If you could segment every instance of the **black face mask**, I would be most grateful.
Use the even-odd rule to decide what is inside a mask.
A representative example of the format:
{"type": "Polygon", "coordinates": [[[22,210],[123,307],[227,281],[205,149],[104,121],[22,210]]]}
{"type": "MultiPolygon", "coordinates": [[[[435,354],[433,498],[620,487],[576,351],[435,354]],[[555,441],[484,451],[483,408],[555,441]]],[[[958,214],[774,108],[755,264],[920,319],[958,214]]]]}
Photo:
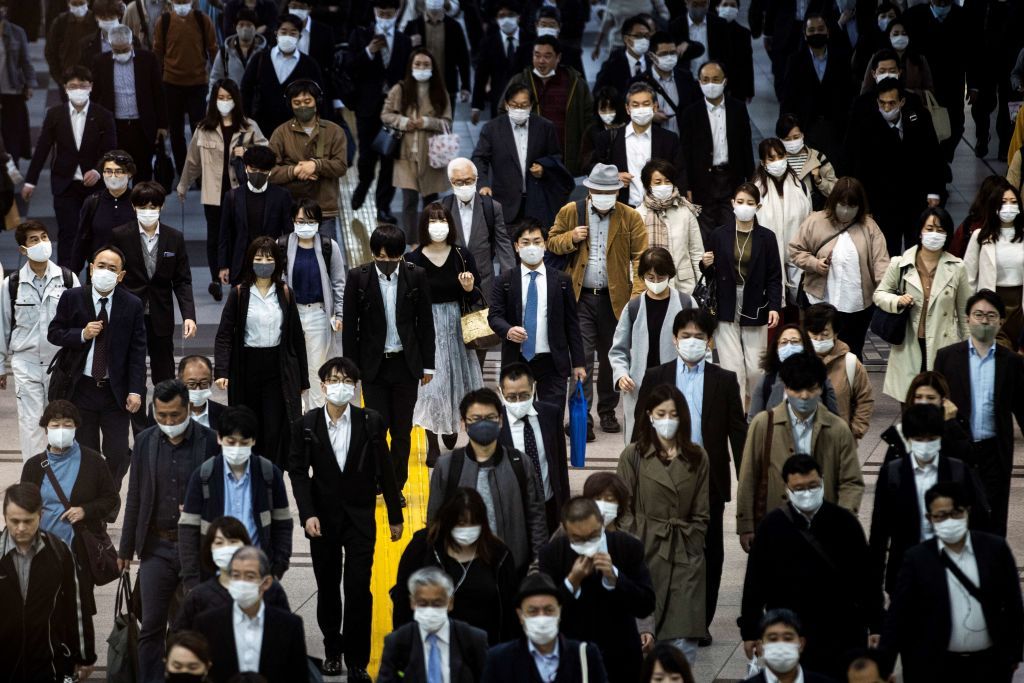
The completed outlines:
{"type": "Polygon", "coordinates": [[[255,171],[247,172],[248,182],[252,184],[252,186],[258,189],[263,187],[267,182],[269,177],[269,173],[255,171]]]}
{"type": "Polygon", "coordinates": [[[806,43],[812,48],[819,49],[825,47],[828,43],[828,34],[813,34],[806,36],[806,43]]]}
{"type": "Polygon", "coordinates": [[[376,266],[383,274],[389,278],[397,269],[400,262],[398,261],[387,261],[379,259],[375,259],[376,266]]]}
{"type": "Polygon", "coordinates": [[[184,672],[168,672],[164,674],[166,683],[201,683],[206,680],[206,674],[195,674],[184,672]]]}

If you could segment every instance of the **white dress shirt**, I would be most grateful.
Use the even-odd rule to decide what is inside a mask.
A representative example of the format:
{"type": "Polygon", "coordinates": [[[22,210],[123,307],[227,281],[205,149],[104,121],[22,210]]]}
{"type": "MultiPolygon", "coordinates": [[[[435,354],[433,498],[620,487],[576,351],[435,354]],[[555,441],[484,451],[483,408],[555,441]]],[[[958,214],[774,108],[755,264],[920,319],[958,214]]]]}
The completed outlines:
{"type": "Polygon", "coordinates": [[[640,67],[640,73],[644,73],[647,70],[648,62],[645,55],[638,58],[633,56],[627,49],[625,53],[631,78],[637,74],[637,63],[640,67]]]}
{"type": "Polygon", "coordinates": [[[524,430],[528,426],[533,432],[538,452],[538,462],[543,485],[545,500],[550,500],[553,496],[553,488],[550,481],[548,465],[543,438],[536,408],[531,405],[529,412],[520,420],[508,413],[509,427],[515,449],[522,453],[526,453],[524,430]]]}
{"type": "Polygon", "coordinates": [[[557,638],[555,641],[554,648],[550,654],[544,654],[539,651],[532,642],[528,640],[528,650],[538,671],[540,678],[543,683],[553,683],[557,676],[559,666],[560,654],[560,644],[557,638]]]}
{"type": "MultiPolygon", "coordinates": [[[[82,142],[89,106],[88,101],[79,112],[69,101],[70,120],[76,147],[76,149],[81,149],[82,142]]],[[[81,167],[76,167],[75,171],[74,180],[83,180],[83,173],[81,167]]]]}
{"type": "Polygon", "coordinates": [[[256,285],[252,285],[250,289],[250,293],[244,337],[244,346],[251,348],[269,348],[278,346],[281,341],[281,328],[283,320],[283,313],[278,302],[276,287],[271,286],[265,297],[256,285]]]}
{"type": "Polygon", "coordinates": [[[396,316],[398,275],[401,264],[389,278],[375,267],[378,277],[378,282],[384,303],[386,323],[386,335],[384,349],[386,353],[402,351],[402,343],[397,331],[396,316]]]}
{"type": "Polygon", "coordinates": [[[679,133],[678,122],[678,112],[671,106],[680,107],[680,102],[679,95],[674,73],[670,71],[667,76],[663,76],[656,68],[652,72],[665,95],[658,93],[657,97],[660,111],[670,117],[661,124],[662,128],[677,134],[679,133]],[[670,98],[672,105],[668,104],[670,98]]]}
{"type": "MultiPolygon", "coordinates": [[[[687,19],[689,30],[689,43],[699,43],[705,48],[704,55],[708,55],[708,21],[706,16],[700,23],[695,23],[687,12],[687,19]]],[[[704,63],[705,59],[693,59],[689,61],[693,78],[698,79],[698,73],[701,65],[704,63]]]]}
{"type": "Polygon", "coordinates": [[[921,541],[926,541],[934,536],[934,531],[928,515],[925,503],[925,493],[938,482],[937,468],[939,455],[931,463],[921,464],[911,454],[919,513],[921,520],[921,541]]]}
{"type": "Polygon", "coordinates": [[[713,146],[713,156],[712,163],[715,167],[729,162],[729,155],[727,135],[725,102],[724,98],[717,106],[705,99],[711,129],[713,146]]]}
{"type": "Polygon", "coordinates": [[[636,132],[634,124],[630,123],[625,126],[624,139],[625,143],[627,163],[627,170],[633,177],[629,187],[629,204],[635,208],[642,202],[644,195],[644,190],[641,180],[641,172],[645,164],[650,161],[652,154],[652,142],[651,125],[642,133],[636,132]]]}
{"type": "MultiPolygon", "coordinates": [[[[451,679],[450,650],[451,634],[450,619],[435,633],[437,646],[440,653],[442,678],[442,683],[450,683],[451,679]]],[[[418,630],[422,643],[424,658],[424,669],[429,677],[430,648],[430,644],[427,639],[430,634],[420,627],[418,630]]]]}
{"type": "Polygon", "coordinates": [[[529,273],[534,272],[539,273],[535,281],[537,293],[537,317],[535,347],[535,353],[550,353],[550,347],[548,337],[548,318],[547,303],[546,266],[542,263],[533,271],[521,264],[520,268],[522,281],[522,296],[523,326],[525,330],[525,318],[528,289],[531,279],[529,273]]]}
{"type": "Polygon", "coordinates": [[[283,84],[291,74],[298,64],[300,52],[298,48],[289,55],[282,52],[276,45],[271,51],[270,55],[275,72],[279,83],[283,84]]]}
{"type": "MultiPolygon", "coordinates": [[[[973,597],[950,570],[945,569],[949,594],[951,623],[950,639],[947,647],[950,652],[979,652],[992,647],[993,642],[989,634],[981,604],[973,597]]],[[[970,581],[980,588],[980,581],[976,556],[973,549],[970,533],[968,532],[963,550],[958,555],[939,540],[940,552],[945,552],[953,562],[970,581]]]]}
{"type": "Polygon", "coordinates": [[[307,16],[298,40],[297,46],[297,50],[303,54],[308,55],[310,54],[310,41],[311,19],[307,16]]]}
{"type": "Polygon", "coordinates": [[[210,429],[209,414],[209,400],[204,404],[202,412],[199,413],[191,412],[191,418],[198,423],[210,429]]]}
{"type": "MultiPolygon", "coordinates": [[[[92,296],[95,315],[97,321],[101,307],[100,298],[107,298],[106,308],[108,321],[108,325],[111,319],[111,315],[114,290],[106,294],[101,295],[94,288],[90,288],[90,292],[92,296]]],[[[96,344],[94,343],[90,345],[82,375],[93,377],[92,371],[94,352],[96,344]]],[[[83,342],[85,341],[83,329],[82,336],[83,342]]],[[[111,359],[108,357],[108,368],[111,359]]]]}
{"type": "Polygon", "coordinates": [[[260,668],[260,662],[264,628],[265,604],[261,601],[257,615],[252,619],[243,612],[237,603],[233,603],[232,609],[233,617],[233,628],[239,672],[258,672],[260,668]]]}
{"type": "Polygon", "coordinates": [[[456,197],[455,200],[457,206],[462,227],[464,242],[468,247],[470,244],[470,236],[472,228],[475,200],[475,196],[468,202],[463,202],[456,197]]]}
{"type": "MultiPolygon", "coordinates": [[[[779,679],[766,665],[764,671],[765,683],[778,683],[779,679]]],[[[802,668],[798,666],[797,674],[793,683],[804,683],[804,678],[802,668]]]]}
{"type": "Polygon", "coordinates": [[[529,131],[529,121],[521,125],[517,125],[509,119],[513,134],[521,169],[522,181],[522,191],[526,190],[526,177],[529,131]]]}
{"type": "Polygon", "coordinates": [[[340,471],[344,472],[351,438],[351,409],[347,406],[344,412],[335,423],[332,419],[325,404],[324,412],[331,444],[340,471]]]}

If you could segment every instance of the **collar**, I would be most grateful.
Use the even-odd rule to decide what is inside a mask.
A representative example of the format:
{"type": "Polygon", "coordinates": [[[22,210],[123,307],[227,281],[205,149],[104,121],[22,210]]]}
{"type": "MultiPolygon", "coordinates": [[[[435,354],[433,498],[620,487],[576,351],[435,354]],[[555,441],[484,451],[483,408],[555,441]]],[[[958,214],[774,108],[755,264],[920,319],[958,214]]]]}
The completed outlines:
{"type": "Polygon", "coordinates": [[[520,269],[522,278],[528,278],[530,272],[535,272],[539,273],[539,277],[546,277],[546,272],[545,265],[542,260],[540,265],[534,270],[531,270],[525,266],[526,265],[521,264],[520,269]]]}
{"type": "Polygon", "coordinates": [[[515,32],[511,34],[507,34],[503,32],[501,32],[503,46],[507,45],[508,38],[512,38],[517,45],[520,43],[520,27],[517,26],[515,32]]]}
{"type": "Polygon", "coordinates": [[[636,132],[634,125],[632,123],[628,123],[625,127],[624,138],[636,137],[650,140],[652,137],[652,130],[653,124],[649,125],[645,131],[641,133],[636,132]]]}
{"type": "MultiPolygon", "coordinates": [[[[778,683],[779,679],[767,666],[764,669],[765,683],[778,683]]],[[[798,671],[793,683],[804,683],[804,677],[802,667],[798,666],[798,671]]]]}
{"type": "Polygon", "coordinates": [[[167,436],[158,428],[160,438],[167,443],[173,448],[183,447],[190,443],[194,432],[193,426],[194,422],[190,418],[187,422],[187,426],[182,436],[182,440],[177,444],[172,444],[167,436]]]}
{"type": "Polygon", "coordinates": [[[441,16],[436,18],[430,16],[424,13],[424,23],[434,26],[439,26],[444,24],[445,16],[442,10],[441,16]]]}
{"type": "Polygon", "coordinates": [[[114,293],[116,292],[116,287],[108,293],[102,294],[95,290],[95,288],[90,285],[90,289],[94,306],[98,309],[100,303],[100,299],[104,298],[108,299],[108,312],[109,310],[109,305],[114,297],[114,293]]]}
{"type": "Polygon", "coordinates": [[[400,264],[393,273],[391,278],[388,278],[375,264],[374,269],[377,274],[379,281],[384,282],[388,282],[397,281],[397,277],[401,270],[401,264],[400,264]]]}
{"type": "Polygon", "coordinates": [[[190,410],[191,416],[193,420],[209,415],[209,411],[210,399],[206,399],[208,400],[203,404],[203,409],[200,413],[191,412],[191,408],[190,410]]]}
{"type": "MultiPolygon", "coordinates": [[[[140,223],[139,226],[139,234],[149,239],[151,239],[150,235],[144,229],[140,223]]],[[[153,234],[152,238],[158,237],[160,234],[160,225],[158,220],[156,229],[153,234]]]]}
{"type": "MultiPolygon", "coordinates": [[[[977,357],[982,358],[970,338],[967,341],[969,352],[969,356],[977,357]]],[[[993,344],[990,346],[983,359],[986,359],[994,356],[996,345],[993,341],[993,344]]]]}
{"type": "Polygon", "coordinates": [[[911,459],[912,468],[915,473],[926,474],[937,471],[939,460],[941,453],[934,458],[931,462],[923,465],[919,464],[916,458],[914,458],[913,454],[908,452],[908,454],[911,459]]]}
{"type": "Polygon", "coordinates": [[[815,419],[816,413],[805,419],[801,419],[794,411],[790,402],[787,400],[785,401],[790,421],[796,425],[805,426],[812,425],[815,419]]]}
{"type": "Polygon", "coordinates": [[[602,215],[590,202],[590,209],[591,213],[597,215],[599,219],[606,219],[610,221],[612,215],[615,211],[618,204],[618,202],[608,211],[602,215]]]}
{"type": "Polygon", "coordinates": [[[310,33],[311,29],[311,25],[312,21],[310,16],[307,14],[301,33],[310,33]]]}
{"type": "MultiPolygon", "coordinates": [[[[21,553],[8,529],[4,529],[0,537],[3,541],[2,546],[2,550],[0,550],[0,557],[6,557],[9,553],[14,552],[21,553]]],[[[45,548],[45,544],[41,532],[37,531],[35,538],[30,548],[33,553],[37,554],[45,548]]]]}
{"type": "Polygon", "coordinates": [[[421,640],[425,644],[429,635],[434,635],[440,643],[449,644],[451,639],[451,634],[450,619],[448,619],[437,632],[430,634],[418,626],[417,627],[421,640]]]}
{"type": "Polygon", "coordinates": [[[717,105],[712,103],[705,98],[706,111],[710,113],[721,110],[724,111],[725,105],[725,98],[723,97],[721,102],[717,105]]]}
{"type": "MultiPolygon", "coordinates": [[[[63,277],[61,267],[52,261],[47,261],[47,267],[43,279],[47,281],[56,277],[63,277]]],[[[37,277],[31,267],[30,263],[27,259],[26,262],[19,271],[19,280],[25,282],[30,282],[37,277]]]]}
{"type": "Polygon", "coordinates": [[[226,461],[224,461],[224,474],[225,480],[232,483],[232,484],[240,486],[248,482],[250,475],[250,469],[252,461],[251,456],[243,475],[240,479],[236,479],[233,475],[233,473],[230,467],[226,461]]]}
{"type": "Polygon", "coordinates": [[[827,61],[829,55],[827,45],[823,54],[820,58],[815,55],[813,50],[809,47],[808,47],[812,60],[819,62],[827,61]]]}
{"type": "Polygon", "coordinates": [[[265,614],[265,603],[261,600],[258,612],[256,616],[251,618],[243,612],[236,602],[232,602],[233,622],[235,626],[239,626],[252,624],[262,628],[265,614]]]}
{"type": "Polygon", "coordinates": [[[693,367],[691,367],[684,361],[680,358],[677,357],[676,361],[677,365],[677,370],[676,368],[677,375],[702,375],[706,364],[706,360],[698,363],[693,367]]]}
{"type": "Polygon", "coordinates": [[[558,660],[560,653],[560,638],[556,637],[554,650],[549,654],[545,654],[539,651],[532,642],[527,637],[527,642],[528,650],[531,656],[538,657],[547,660],[558,660]]]}
{"type": "Polygon", "coordinates": [[[333,421],[328,411],[326,403],[323,409],[328,428],[334,427],[338,427],[345,423],[351,424],[351,417],[352,409],[350,405],[338,419],[337,421],[333,421]]]}
{"type": "Polygon", "coordinates": [[[532,401],[529,409],[523,418],[517,418],[510,413],[506,409],[506,413],[508,417],[510,424],[517,424],[521,422],[526,423],[526,417],[532,416],[537,418],[538,412],[536,409],[535,405],[532,401]]]}
{"type": "Polygon", "coordinates": [[[688,27],[693,28],[691,27],[698,26],[706,28],[708,24],[708,21],[706,15],[703,21],[699,24],[693,21],[688,12],[686,15],[687,19],[688,27]]]}
{"type": "Polygon", "coordinates": [[[87,116],[91,102],[91,100],[86,102],[86,103],[80,111],[75,108],[73,104],[69,101],[68,103],[69,113],[72,116],[80,115],[87,116]]]}
{"type": "Polygon", "coordinates": [[[626,56],[631,75],[635,70],[636,63],[641,63],[642,70],[646,70],[647,62],[646,55],[639,57],[634,57],[627,49],[623,52],[626,56]]]}
{"type": "Polygon", "coordinates": [[[963,549],[959,554],[952,550],[943,542],[936,537],[939,545],[939,549],[954,558],[961,558],[966,556],[975,557],[971,536],[969,529],[965,537],[965,544],[963,549]]]}
{"type": "Polygon", "coordinates": [[[464,202],[456,196],[455,197],[456,207],[461,210],[462,209],[472,209],[474,206],[476,194],[474,193],[468,202],[464,202]]]}
{"type": "Polygon", "coordinates": [[[296,59],[297,61],[300,52],[297,47],[291,54],[284,53],[280,50],[278,46],[272,47],[271,54],[271,58],[290,59],[296,59]]]}

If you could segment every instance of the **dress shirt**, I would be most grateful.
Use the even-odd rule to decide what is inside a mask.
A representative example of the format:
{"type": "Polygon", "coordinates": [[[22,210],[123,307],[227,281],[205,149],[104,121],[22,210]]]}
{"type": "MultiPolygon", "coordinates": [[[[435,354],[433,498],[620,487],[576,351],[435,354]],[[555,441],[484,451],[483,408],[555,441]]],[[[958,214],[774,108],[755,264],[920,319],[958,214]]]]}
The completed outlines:
{"type": "MultiPolygon", "coordinates": [[[[99,294],[92,286],[90,290],[92,296],[95,318],[97,320],[101,308],[100,299],[107,298],[106,308],[108,321],[112,320],[112,304],[114,296],[114,289],[104,295],[99,294]]],[[[89,350],[87,354],[86,361],[83,371],[83,375],[92,377],[92,370],[96,338],[92,338],[94,343],[90,344],[89,350]]],[[[82,339],[85,343],[84,329],[82,330],[82,339]]],[[[108,358],[108,367],[111,360],[112,359],[108,358]]]]}
{"type": "Polygon", "coordinates": [[[979,354],[973,341],[969,339],[968,344],[970,385],[971,389],[971,409],[970,422],[972,439],[976,442],[996,437],[994,398],[995,370],[996,370],[995,345],[991,345],[984,357],[979,354]]]}
{"type": "Polygon", "coordinates": [[[511,36],[512,40],[513,50],[517,51],[520,44],[520,29],[517,27],[514,33],[509,34],[499,31],[501,41],[502,51],[503,53],[507,53],[508,49],[508,40],[511,36]]]}
{"type": "Polygon", "coordinates": [[[517,125],[509,119],[513,134],[521,169],[522,181],[522,191],[525,192],[526,186],[527,157],[528,151],[529,129],[529,120],[525,123],[521,125],[517,125]]]}
{"type": "Polygon", "coordinates": [[[713,104],[705,98],[705,102],[712,135],[713,151],[712,166],[720,166],[729,162],[729,154],[727,134],[725,100],[716,105],[713,104]]]}
{"type": "Polygon", "coordinates": [[[588,232],[589,252],[583,278],[583,287],[590,289],[603,289],[608,287],[607,268],[607,245],[610,228],[610,221],[615,209],[614,208],[602,216],[591,206],[588,218],[588,232]]]}
{"type": "Polygon", "coordinates": [[[539,274],[535,281],[537,296],[537,321],[535,333],[535,353],[550,353],[548,333],[547,289],[546,280],[546,268],[543,262],[533,271],[521,264],[522,294],[521,301],[522,309],[525,315],[526,305],[531,271],[539,274]]]}
{"type": "Polygon", "coordinates": [[[788,399],[786,403],[790,421],[796,454],[803,454],[812,455],[812,438],[815,414],[803,420],[798,417],[788,399]]]}
{"type": "MultiPolygon", "coordinates": [[[[708,55],[708,25],[706,16],[700,23],[695,23],[687,12],[688,32],[688,40],[690,44],[700,43],[705,49],[703,54],[708,55]]],[[[691,72],[694,78],[698,80],[698,73],[704,60],[700,59],[691,59],[690,64],[691,72]]]]}
{"type": "Polygon", "coordinates": [[[136,120],[140,118],[138,107],[134,68],[134,50],[131,59],[125,63],[121,63],[115,60],[113,66],[113,76],[115,101],[114,114],[116,120],[136,120]]]}
{"type": "Polygon", "coordinates": [[[545,500],[550,500],[554,494],[550,479],[549,471],[542,431],[538,418],[538,413],[535,406],[531,405],[530,409],[524,419],[518,419],[509,414],[509,426],[514,448],[522,453],[526,453],[524,431],[528,426],[533,432],[538,452],[538,462],[542,480],[545,500]]]}
{"type": "Polygon", "coordinates": [[[270,287],[265,297],[255,284],[249,288],[250,293],[244,337],[244,346],[251,348],[270,348],[278,346],[281,342],[281,328],[283,320],[283,312],[279,304],[275,285],[270,287]]]}
{"type": "MultiPolygon", "coordinates": [[[[902,141],[904,133],[902,114],[898,120],[894,123],[889,124],[890,128],[895,129],[899,136],[902,141]]],[[[849,22],[852,24],[855,22],[849,22]]]]}
{"type": "Polygon", "coordinates": [[[934,531],[928,515],[925,500],[925,494],[938,480],[937,467],[940,454],[930,463],[921,464],[911,454],[919,514],[921,518],[921,542],[934,537],[934,531]]]}
{"type": "Polygon", "coordinates": [[[658,93],[659,110],[669,116],[668,120],[661,124],[662,128],[677,134],[679,133],[678,124],[678,112],[676,108],[680,104],[677,84],[675,78],[674,73],[670,71],[667,76],[663,76],[656,68],[654,74],[657,80],[657,84],[662,90],[664,94],[658,93]]]}
{"type": "Polygon", "coordinates": [[[311,19],[307,16],[298,40],[297,46],[297,50],[303,54],[308,55],[310,54],[310,41],[311,19]]]}
{"type": "Polygon", "coordinates": [[[239,672],[258,672],[260,667],[261,651],[262,647],[265,613],[265,603],[261,601],[257,615],[251,618],[241,610],[237,603],[232,602],[233,622],[233,631],[239,672]]]}
{"type": "Polygon", "coordinates": [[[288,78],[296,67],[299,61],[299,51],[297,47],[294,52],[289,55],[282,52],[276,45],[271,51],[270,55],[278,81],[282,85],[288,78]]]}
{"type": "Polygon", "coordinates": [[[648,62],[645,55],[638,58],[633,56],[628,50],[625,50],[625,54],[627,61],[631,79],[637,72],[637,65],[639,64],[640,73],[643,73],[647,70],[648,62]]]}
{"type": "Polygon", "coordinates": [[[384,303],[386,323],[386,335],[384,349],[386,353],[402,351],[402,343],[397,331],[396,319],[398,274],[401,267],[400,264],[390,278],[384,275],[379,268],[375,268],[378,275],[378,281],[384,303]]]}
{"type": "Polygon", "coordinates": [[[553,683],[557,676],[559,664],[560,651],[560,643],[556,638],[553,651],[549,654],[545,654],[540,652],[528,638],[528,650],[538,671],[540,678],[543,683],[553,683]]]}
{"type": "Polygon", "coordinates": [[[424,657],[424,668],[427,672],[429,677],[430,647],[428,640],[428,635],[434,635],[436,638],[437,647],[440,653],[442,679],[442,683],[450,683],[451,679],[450,652],[451,634],[450,619],[434,634],[430,634],[420,627],[418,629],[422,644],[424,657]]]}
{"type": "Polygon", "coordinates": [[[472,228],[475,200],[475,195],[467,202],[463,202],[456,197],[455,199],[462,227],[464,242],[468,248],[470,245],[470,236],[472,228]]]}
{"type": "MultiPolygon", "coordinates": [[[[779,683],[779,678],[766,666],[763,671],[765,679],[765,683],[779,683]]],[[[797,675],[793,682],[794,683],[804,683],[804,678],[802,668],[798,666],[797,675]]]]}
{"type": "MultiPolygon", "coordinates": [[[[69,103],[70,120],[76,148],[80,151],[89,107],[89,102],[86,103],[81,110],[76,109],[73,104],[69,103]]],[[[74,180],[83,180],[83,173],[81,167],[76,167],[74,180]]]]}
{"type": "Polygon", "coordinates": [[[202,412],[198,413],[192,412],[191,417],[194,421],[210,429],[209,414],[209,399],[203,406],[202,412]]]}
{"type": "Polygon", "coordinates": [[[827,48],[820,58],[815,55],[813,51],[811,51],[812,64],[813,64],[819,82],[823,81],[827,67],[828,56],[827,48]]]}
{"type": "Polygon", "coordinates": [[[255,522],[255,517],[253,512],[252,487],[250,472],[247,466],[242,477],[236,478],[226,460],[224,466],[224,490],[225,494],[224,509],[224,515],[233,517],[242,522],[245,526],[254,546],[259,547],[259,530],[255,522]]]}
{"type": "Polygon", "coordinates": [[[692,368],[681,359],[676,360],[676,386],[685,397],[690,414],[691,434],[691,441],[703,447],[702,430],[703,399],[705,376],[705,361],[702,361],[692,368]]]}
{"type": "MultiPolygon", "coordinates": [[[[955,575],[947,567],[945,571],[949,594],[951,630],[948,651],[958,653],[982,651],[992,647],[993,643],[989,633],[981,604],[967,590],[955,575]]],[[[973,547],[969,531],[962,552],[956,553],[940,541],[940,552],[944,552],[971,582],[980,587],[980,580],[977,559],[973,547]]]]}
{"type": "Polygon", "coordinates": [[[45,546],[41,534],[37,533],[35,539],[27,550],[23,552],[18,548],[9,530],[7,529],[5,546],[0,557],[5,557],[11,553],[23,601],[27,598],[32,560],[45,546]]]}
{"type": "Polygon", "coordinates": [[[642,133],[635,130],[635,124],[630,123],[625,126],[624,140],[626,149],[627,171],[633,176],[629,186],[629,204],[635,208],[642,202],[645,193],[641,180],[641,171],[650,160],[652,155],[652,134],[650,125],[642,133]]]}
{"type": "Polygon", "coordinates": [[[332,421],[327,405],[325,405],[324,412],[331,444],[340,471],[344,472],[351,440],[351,410],[348,406],[337,421],[332,421]]]}
{"type": "Polygon", "coordinates": [[[145,248],[151,252],[152,252],[155,247],[159,237],[160,232],[159,227],[159,221],[155,230],[151,236],[140,223],[139,228],[139,232],[144,244],[145,248]]]}

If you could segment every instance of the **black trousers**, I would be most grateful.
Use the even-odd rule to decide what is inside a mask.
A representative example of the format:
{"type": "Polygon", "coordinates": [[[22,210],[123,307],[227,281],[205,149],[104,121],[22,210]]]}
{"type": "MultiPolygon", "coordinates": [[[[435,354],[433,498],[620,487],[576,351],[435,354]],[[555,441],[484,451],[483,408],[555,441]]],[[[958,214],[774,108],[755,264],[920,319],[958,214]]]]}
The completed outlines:
{"type": "Polygon", "coordinates": [[[53,204],[58,228],[57,243],[57,264],[64,267],[72,267],[73,257],[73,249],[78,231],[80,214],[85,199],[97,189],[96,185],[90,188],[85,187],[81,181],[73,181],[69,187],[61,193],[53,196],[53,204]]]}
{"type": "Polygon", "coordinates": [[[83,375],[77,382],[71,401],[78,408],[83,422],[76,432],[77,439],[81,445],[101,452],[105,458],[115,486],[115,490],[120,491],[122,481],[127,472],[130,459],[129,441],[128,437],[131,414],[116,399],[108,383],[99,388],[93,378],[83,375]]]}
{"type": "Polygon", "coordinates": [[[1008,102],[1013,96],[1008,74],[999,74],[997,82],[985,84],[980,89],[972,109],[972,117],[976,125],[977,140],[979,145],[987,145],[991,128],[991,112],[996,109],[996,125],[998,148],[999,155],[1005,155],[1013,132],[1013,126],[1009,117],[1008,102]]]}
{"type": "Polygon", "coordinates": [[[32,155],[29,115],[25,98],[22,94],[10,94],[8,95],[0,95],[0,132],[7,152],[17,164],[18,159],[30,159],[32,155]]]}
{"type": "Polygon", "coordinates": [[[588,406],[593,406],[593,387],[594,355],[596,352],[600,367],[597,384],[597,415],[613,414],[618,404],[619,396],[612,386],[612,371],[608,357],[617,322],[607,289],[595,291],[591,289],[582,288],[578,302],[578,313],[580,329],[584,348],[584,365],[587,375],[584,385],[584,394],[588,402],[588,406]]]}
{"type": "Polygon", "coordinates": [[[1007,663],[992,647],[984,651],[969,653],[944,652],[941,658],[942,662],[941,669],[944,675],[944,680],[953,681],[966,681],[970,680],[997,683],[1009,683],[1013,678],[1013,665],[1007,663]]]}
{"type": "Polygon", "coordinates": [[[318,588],[317,619],[324,641],[325,653],[328,658],[344,655],[347,668],[367,668],[370,655],[372,608],[372,594],[370,588],[375,540],[375,524],[370,510],[370,535],[348,523],[338,530],[326,531],[324,536],[309,541],[314,574],[318,588]],[[342,592],[344,596],[344,610],[342,604],[342,592]]]}
{"type": "Polygon", "coordinates": [[[281,385],[279,347],[259,348],[244,347],[243,351],[244,357],[245,376],[239,377],[232,376],[229,382],[239,382],[242,386],[241,399],[239,403],[252,409],[259,418],[259,426],[256,442],[256,452],[271,460],[280,466],[283,462],[284,450],[287,444],[287,416],[281,385]]]}
{"type": "Polygon", "coordinates": [[[852,313],[836,313],[834,327],[835,335],[849,346],[851,352],[861,359],[866,336],[875,308],[873,304],[861,311],[852,313]]]}
{"type": "Polygon", "coordinates": [[[567,390],[567,379],[558,373],[551,353],[536,354],[531,361],[527,361],[520,354],[519,361],[527,363],[530,367],[535,379],[537,400],[550,403],[561,407],[563,411],[566,404],[567,390]]]}
{"type": "Polygon", "coordinates": [[[973,443],[973,464],[982,483],[991,512],[991,531],[1006,538],[1012,467],[1012,452],[1007,458],[1002,454],[999,439],[991,438],[973,443]]]}
{"type": "Polygon", "coordinates": [[[175,378],[174,353],[173,349],[174,343],[174,335],[156,335],[153,330],[151,316],[146,314],[144,318],[148,351],[150,360],[150,369],[151,379],[154,386],[163,380],[175,378]]]}
{"type": "Polygon", "coordinates": [[[152,180],[152,159],[154,154],[155,140],[149,140],[145,134],[141,123],[139,119],[129,120],[120,119],[115,121],[118,147],[126,152],[132,157],[137,169],[133,179],[136,182],[152,180]]]}
{"type": "Polygon", "coordinates": [[[138,643],[139,667],[139,680],[148,683],[157,683],[163,679],[164,673],[163,656],[165,652],[165,638],[172,605],[180,580],[179,575],[181,571],[177,544],[150,533],[145,546],[140,553],[139,587],[143,609],[143,614],[138,643]]]}
{"type": "Polygon", "coordinates": [[[363,395],[366,407],[380,412],[391,439],[390,449],[392,462],[399,489],[403,489],[408,478],[408,466],[411,444],[412,418],[421,379],[413,377],[408,368],[404,355],[400,353],[391,357],[386,357],[382,359],[379,371],[373,381],[363,381],[363,395]]]}
{"type": "Polygon", "coordinates": [[[373,141],[383,126],[378,115],[366,117],[362,116],[357,117],[358,160],[359,184],[368,187],[376,175],[377,183],[375,194],[375,200],[378,212],[390,213],[390,206],[395,194],[395,189],[393,185],[393,159],[382,157],[372,149],[373,141]],[[380,160],[380,173],[375,175],[376,166],[380,160]]]}
{"type": "MultiPolygon", "coordinates": [[[[222,209],[220,205],[207,205],[203,205],[207,228],[206,249],[207,260],[212,283],[219,283],[219,271],[221,266],[218,262],[219,238],[222,209]]],[[[223,263],[225,268],[231,265],[223,263]]]]}
{"type": "Polygon", "coordinates": [[[725,507],[724,501],[714,500],[710,506],[710,514],[705,542],[705,559],[707,576],[706,599],[706,624],[709,628],[715,616],[724,563],[724,538],[723,523],[725,507]]]}
{"type": "Polygon", "coordinates": [[[165,91],[168,114],[169,132],[171,147],[176,169],[179,175],[183,172],[184,164],[187,151],[184,132],[185,116],[189,119],[190,130],[194,133],[196,126],[205,117],[207,85],[183,86],[174,85],[164,82],[163,86],[165,91]]]}
{"type": "MultiPolygon", "coordinates": [[[[956,148],[964,134],[965,126],[964,94],[961,84],[960,88],[948,93],[938,88],[935,93],[938,103],[947,109],[950,121],[951,137],[939,143],[943,157],[947,163],[952,162],[955,155],[956,148]]],[[[812,144],[808,140],[808,145],[812,144]]]]}

